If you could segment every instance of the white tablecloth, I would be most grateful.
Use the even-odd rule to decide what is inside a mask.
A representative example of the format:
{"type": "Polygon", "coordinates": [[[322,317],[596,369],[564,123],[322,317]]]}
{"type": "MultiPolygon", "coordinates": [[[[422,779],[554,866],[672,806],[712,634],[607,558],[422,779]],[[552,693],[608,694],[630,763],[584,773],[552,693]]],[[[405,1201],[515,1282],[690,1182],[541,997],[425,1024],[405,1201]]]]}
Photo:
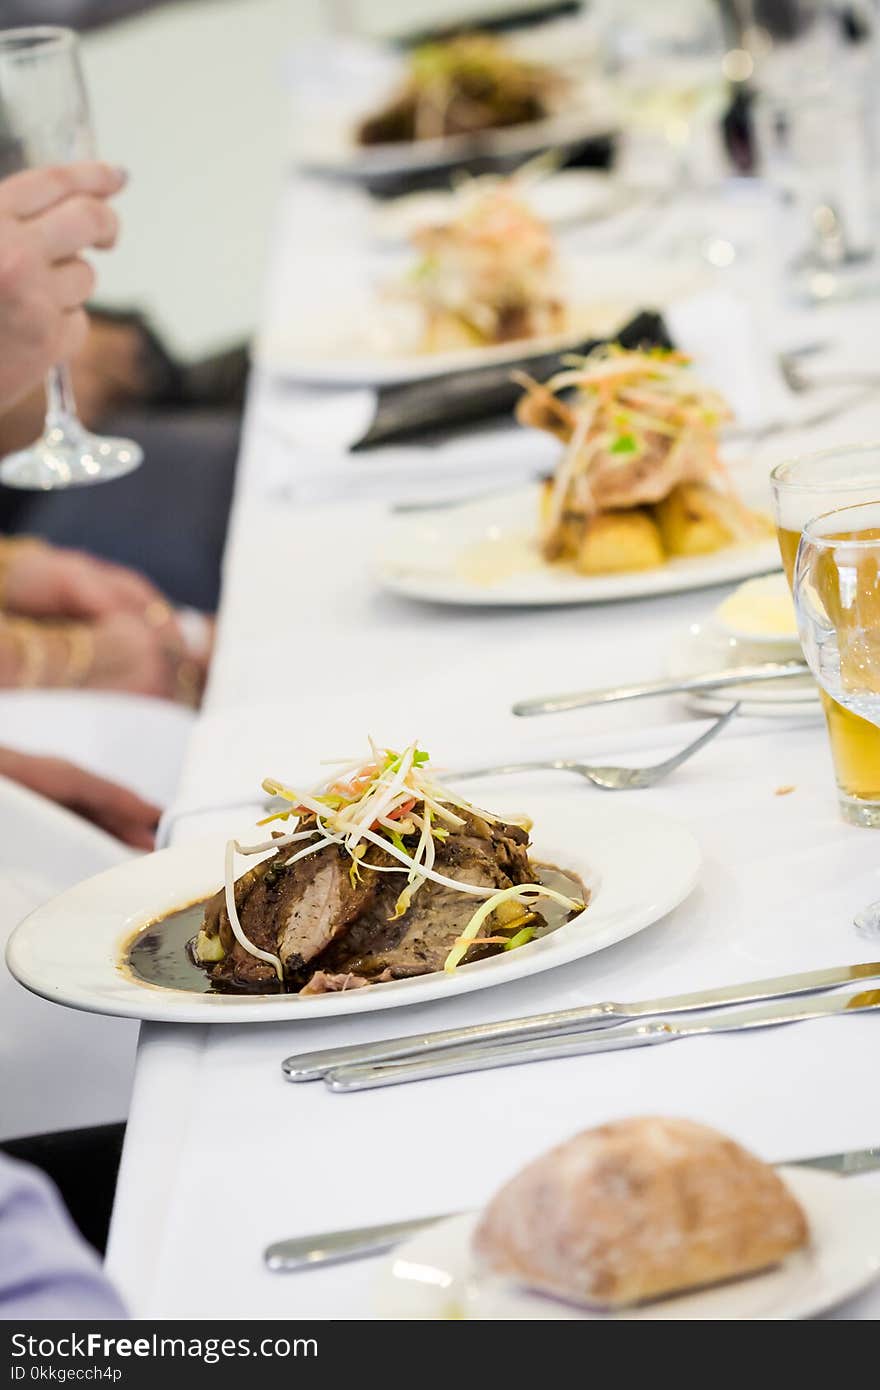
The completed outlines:
{"type": "MultiPolygon", "coordinates": [[[[9,974],[2,956],[7,936],[30,911],[81,880],[125,859],[132,852],[95,827],[41,797],[0,779],[0,1048],[0,1139],[121,1120],[126,1116],[134,1069],[137,1029],[131,1021],[64,1010],[23,990],[9,974]],[[4,1080],[15,1076],[14,1086],[4,1080]]],[[[70,758],[99,775],[113,779],[164,806],[174,797],[186,742],[195,719],[190,711],[162,700],[108,692],[27,690],[0,692],[0,742],[22,751],[70,758]]]]}
{"type": "MultiPolygon", "coordinates": [[[[145,1317],[370,1316],[371,1261],[283,1279],[263,1273],[262,1246],[282,1236],[477,1204],[527,1158],[580,1127],[632,1112],[678,1113],[715,1123],[770,1159],[877,1144],[874,1090],[877,1021],[853,1018],[634,1053],[597,1056],[346,1097],[283,1082],[279,1062],[292,1050],[555,1007],[602,997],[639,998],[812,966],[871,958],[878,948],[855,935],[851,915],[880,891],[880,840],[839,821],[822,725],[744,720],[666,785],[631,798],[680,819],[696,833],[706,858],[700,885],[688,904],[650,930],[600,955],[521,983],[415,1009],[310,1024],[228,1028],[145,1026],[110,1244],[109,1266],[137,1314],[145,1317]]],[[[177,840],[228,825],[267,774],[311,776],[320,757],[356,753],[369,733],[394,743],[417,735],[439,761],[459,764],[545,750],[649,761],[687,739],[681,706],[659,701],[528,722],[513,720],[508,706],[520,696],[657,674],[674,637],[719,601],[717,592],[561,611],[450,610],[415,605],[376,591],[369,560],[386,501],[421,467],[431,472],[438,458],[427,445],[409,452],[396,471],[389,450],[367,457],[283,444],[297,429],[302,397],[260,380],[253,391],[228,554],[217,653],[206,705],[190,745],[172,832],[177,840]]],[[[869,303],[813,313],[771,312],[774,342],[828,340],[829,361],[868,353],[875,315],[869,303]]],[[[795,449],[880,435],[880,410],[871,404],[825,429],[769,439],[748,461],[758,468],[795,449]]],[[[309,249],[293,241],[288,208],[267,298],[309,249]]],[[[847,1306],[844,1316],[877,1316],[880,1289],[847,1306]]],[[[473,445],[498,450],[496,433],[473,445]]]]}
{"type": "MultiPolygon", "coordinates": [[[[526,1159],[578,1128],[631,1113],[677,1113],[713,1123],[770,1159],[872,1145],[878,1140],[874,1094],[877,1022],[874,1018],[819,1021],[757,1034],[689,1041],[656,1050],[571,1059],[349,1096],[333,1096],[320,1085],[292,1086],[281,1078],[280,1062],[292,1051],[613,998],[633,999],[826,964],[872,958],[872,947],[851,927],[852,912],[880,891],[880,865],[872,836],[838,821],[822,735],[813,725],[793,731],[743,724],[737,734],[720,740],[672,782],[650,792],[626,794],[628,803],[667,812],[692,828],[706,857],[700,885],[687,904],[649,930],[601,954],[516,984],[413,1009],[296,1025],[144,1028],[110,1253],[110,1269],[139,1315],[146,1317],[369,1317],[373,1262],[282,1278],[261,1269],[261,1249],[276,1238],[478,1204],[526,1159]]],[[[646,761],[665,752],[682,737],[681,731],[638,741],[646,761]]],[[[846,1309],[846,1316],[877,1316],[880,1290],[846,1309]]],[[[880,1198],[880,1175],[850,1180],[875,1184],[880,1198]]],[[[560,785],[537,777],[535,790],[560,785]]]]}

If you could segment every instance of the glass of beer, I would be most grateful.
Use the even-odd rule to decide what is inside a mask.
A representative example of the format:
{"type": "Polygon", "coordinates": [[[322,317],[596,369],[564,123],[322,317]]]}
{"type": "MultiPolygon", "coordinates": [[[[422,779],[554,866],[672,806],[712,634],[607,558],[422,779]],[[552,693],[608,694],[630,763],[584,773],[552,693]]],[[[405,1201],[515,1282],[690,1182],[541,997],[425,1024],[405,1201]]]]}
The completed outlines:
{"type": "MultiPolygon", "coordinates": [[[[778,465],[771,475],[777,533],[784,569],[791,587],[794,577],[795,561],[802,531],[813,518],[840,508],[880,501],[880,442],[804,455],[778,465]]],[[[851,823],[868,827],[880,827],[880,728],[851,706],[836,699],[820,682],[820,691],[826,716],[842,816],[851,823]]]]}
{"type": "MultiPolygon", "coordinates": [[[[838,509],[812,519],[803,530],[795,560],[793,590],[800,637],[807,662],[820,687],[834,706],[880,736],[880,501],[838,509]]],[[[880,903],[875,903],[856,916],[857,927],[870,934],[880,934],[880,903]]]]}

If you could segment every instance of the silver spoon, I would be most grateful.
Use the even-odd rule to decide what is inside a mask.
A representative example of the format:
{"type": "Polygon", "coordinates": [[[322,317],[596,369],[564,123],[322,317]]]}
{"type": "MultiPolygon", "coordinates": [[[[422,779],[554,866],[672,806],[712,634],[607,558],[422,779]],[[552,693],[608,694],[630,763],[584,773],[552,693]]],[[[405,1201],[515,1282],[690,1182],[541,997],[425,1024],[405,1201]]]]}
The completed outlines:
{"type": "Polygon", "coordinates": [[[638,768],[588,765],[577,761],[564,759],[518,762],[467,770],[451,774],[450,780],[456,781],[495,775],[533,771],[558,770],[574,773],[601,789],[614,790],[644,789],[652,786],[687,761],[717,736],[740,708],[738,701],[696,739],[671,757],[653,766],[638,768]]]}

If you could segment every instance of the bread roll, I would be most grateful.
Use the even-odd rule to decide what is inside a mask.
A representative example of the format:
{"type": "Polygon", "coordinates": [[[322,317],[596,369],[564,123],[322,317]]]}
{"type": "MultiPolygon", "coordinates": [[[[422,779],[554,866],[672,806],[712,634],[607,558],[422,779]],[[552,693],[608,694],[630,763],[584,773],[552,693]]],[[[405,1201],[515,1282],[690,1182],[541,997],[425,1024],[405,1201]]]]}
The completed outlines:
{"type": "Polygon", "coordinates": [[[707,1127],[684,1119],[631,1118],[580,1133],[529,1165],[500,1190],[486,1210],[474,1235],[474,1252],[482,1268],[535,1289],[594,1306],[614,1308],[741,1276],[772,1266],[808,1241],[808,1227],[802,1210],[776,1172],[733,1141],[707,1127]]]}

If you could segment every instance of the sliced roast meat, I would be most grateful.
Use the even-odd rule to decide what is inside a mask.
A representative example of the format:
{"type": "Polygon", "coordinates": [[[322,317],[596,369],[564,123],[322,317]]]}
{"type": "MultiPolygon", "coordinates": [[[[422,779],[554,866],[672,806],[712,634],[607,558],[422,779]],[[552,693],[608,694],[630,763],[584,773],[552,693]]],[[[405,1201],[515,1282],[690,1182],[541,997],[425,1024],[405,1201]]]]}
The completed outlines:
{"type": "MultiPolygon", "coordinates": [[[[222,987],[259,991],[289,989],[320,993],[440,970],[482,898],[432,881],[422,884],[405,913],[397,915],[397,903],[405,884],[405,873],[382,871],[397,868],[397,860],[371,846],[352,882],[352,859],[344,849],[331,844],[292,864],[286,862],[304,846],[298,842],[252,869],[236,883],[236,899],[243,933],[253,945],[281,958],[285,979],[281,983],[273,966],[253,955],[232,935],[221,892],[208,904],[204,930],[221,934],[227,957],[212,968],[212,979],[222,987]]],[[[474,810],[460,812],[461,826],[449,826],[448,838],[436,841],[435,871],[450,879],[492,891],[537,880],[528,856],[528,833],[520,826],[487,820],[474,810]]],[[[469,959],[495,952],[497,946],[473,947],[469,959]]],[[[405,841],[413,852],[415,835],[405,841]]]]}
{"type": "MultiPolygon", "coordinates": [[[[225,950],[229,953],[235,942],[226,907],[225,888],[221,888],[206,904],[203,929],[208,936],[213,937],[219,935],[225,950]]],[[[236,907],[240,914],[247,897],[269,868],[273,860],[266,860],[257,864],[243,874],[235,883],[235,899],[236,907]]]]}
{"type": "Polygon", "coordinates": [[[300,993],[307,996],[327,993],[344,992],[354,989],[358,989],[368,985],[385,981],[393,978],[389,972],[377,978],[368,978],[349,972],[333,974],[318,969],[311,977],[303,988],[300,993]]]}
{"type": "MultiPolygon", "coordinates": [[[[393,915],[402,884],[393,880],[380,885],[371,907],[323,954],[317,964],[330,972],[349,970],[373,979],[387,971],[395,978],[438,971],[483,899],[431,881],[422,885],[404,916],[393,915]]],[[[486,821],[474,813],[462,813],[465,824],[438,847],[434,868],[444,876],[470,885],[495,890],[535,881],[536,876],[527,856],[528,835],[521,827],[486,821]]],[[[471,960],[493,949],[473,947],[471,960]]]]}
{"type": "Polygon", "coordinates": [[[353,884],[350,873],[352,861],[346,853],[333,847],[300,861],[284,874],[273,903],[271,889],[267,890],[266,901],[260,904],[256,894],[249,901],[246,916],[261,909],[269,917],[276,936],[278,953],[287,974],[293,975],[314,959],[353,921],[365,911],[377,892],[377,875],[367,873],[353,884]]]}

